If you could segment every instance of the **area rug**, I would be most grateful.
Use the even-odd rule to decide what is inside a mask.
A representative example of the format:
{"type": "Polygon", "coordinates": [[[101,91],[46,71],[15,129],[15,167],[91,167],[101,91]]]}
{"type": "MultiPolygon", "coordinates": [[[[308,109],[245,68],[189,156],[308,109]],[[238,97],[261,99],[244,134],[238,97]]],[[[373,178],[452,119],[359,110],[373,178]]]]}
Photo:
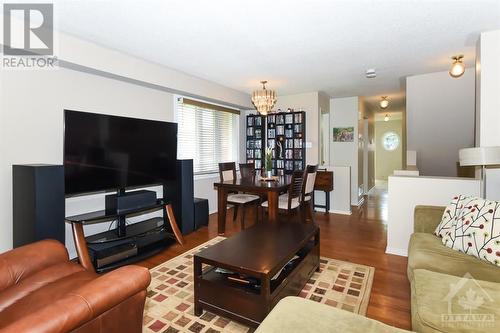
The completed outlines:
{"type": "MultiPolygon", "coordinates": [[[[230,319],[205,311],[202,316],[198,317],[194,315],[192,258],[194,254],[223,240],[225,237],[217,237],[156,267],[151,270],[152,281],[149,287],[145,308],[143,332],[179,333],[177,332],[215,333],[219,332],[238,333],[254,332],[251,328],[230,319]]],[[[375,268],[371,267],[333,259],[320,257],[320,271],[315,273],[302,290],[299,296],[334,307],[360,314],[365,315],[369,300],[375,268]]]]}

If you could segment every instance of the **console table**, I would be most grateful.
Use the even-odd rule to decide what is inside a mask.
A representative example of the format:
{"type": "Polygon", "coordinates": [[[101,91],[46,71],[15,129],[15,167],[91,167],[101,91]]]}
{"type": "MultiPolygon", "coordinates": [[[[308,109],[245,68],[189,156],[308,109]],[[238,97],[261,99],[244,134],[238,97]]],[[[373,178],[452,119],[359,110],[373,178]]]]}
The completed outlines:
{"type": "Polygon", "coordinates": [[[317,173],[314,186],[314,190],[321,191],[325,191],[325,205],[319,205],[313,202],[314,208],[324,208],[326,213],[328,213],[330,209],[330,192],[333,191],[333,171],[329,171],[325,170],[318,170],[317,173]]]}

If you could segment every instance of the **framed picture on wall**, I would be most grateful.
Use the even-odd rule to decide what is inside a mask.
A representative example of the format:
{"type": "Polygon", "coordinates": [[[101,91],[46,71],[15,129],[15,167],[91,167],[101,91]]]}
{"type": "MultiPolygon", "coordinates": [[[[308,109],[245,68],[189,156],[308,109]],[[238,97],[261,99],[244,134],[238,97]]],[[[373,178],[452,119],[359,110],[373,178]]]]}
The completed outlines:
{"type": "Polygon", "coordinates": [[[354,140],[354,127],[334,127],[333,130],[333,141],[336,142],[353,142],[354,140]]]}

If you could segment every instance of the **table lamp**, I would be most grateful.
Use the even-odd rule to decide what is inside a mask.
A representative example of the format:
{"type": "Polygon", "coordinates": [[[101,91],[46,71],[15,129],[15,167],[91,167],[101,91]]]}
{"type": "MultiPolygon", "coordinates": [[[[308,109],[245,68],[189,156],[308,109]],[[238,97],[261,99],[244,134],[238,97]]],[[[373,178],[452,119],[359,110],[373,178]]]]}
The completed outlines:
{"type": "Polygon", "coordinates": [[[493,165],[500,165],[500,146],[496,146],[492,147],[483,147],[465,148],[459,150],[459,161],[461,166],[481,166],[482,168],[481,176],[482,194],[483,198],[487,197],[486,196],[486,166],[493,165]]]}

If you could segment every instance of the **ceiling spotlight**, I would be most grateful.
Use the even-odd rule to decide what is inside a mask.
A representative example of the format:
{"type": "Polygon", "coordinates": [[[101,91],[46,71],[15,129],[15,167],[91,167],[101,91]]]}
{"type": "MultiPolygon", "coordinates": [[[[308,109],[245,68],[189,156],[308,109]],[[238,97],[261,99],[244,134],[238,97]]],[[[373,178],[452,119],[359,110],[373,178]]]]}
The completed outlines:
{"type": "Polygon", "coordinates": [[[387,96],[382,96],[382,98],[379,103],[381,109],[385,109],[388,108],[389,104],[389,99],[388,101],[387,96]]]}
{"type": "Polygon", "coordinates": [[[452,58],[453,62],[450,68],[449,73],[453,78],[458,78],[462,76],[464,74],[465,70],[465,66],[462,60],[464,57],[463,55],[459,55],[457,56],[453,56],[452,58]]]}
{"type": "Polygon", "coordinates": [[[388,122],[390,117],[389,116],[387,113],[384,118],[384,121],[387,122],[388,122]]]}

